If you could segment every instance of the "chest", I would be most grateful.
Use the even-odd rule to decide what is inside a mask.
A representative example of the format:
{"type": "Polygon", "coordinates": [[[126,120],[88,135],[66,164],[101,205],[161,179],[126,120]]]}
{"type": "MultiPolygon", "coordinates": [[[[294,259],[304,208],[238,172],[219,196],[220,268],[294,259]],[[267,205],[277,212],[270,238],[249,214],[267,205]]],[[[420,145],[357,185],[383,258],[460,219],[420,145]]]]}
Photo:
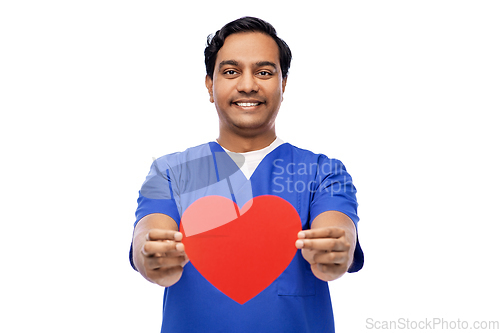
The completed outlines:
{"type": "Polygon", "coordinates": [[[296,160],[291,154],[270,154],[261,161],[249,179],[244,174],[233,160],[226,153],[214,154],[212,159],[207,159],[204,164],[200,164],[195,168],[186,168],[173,175],[174,195],[180,216],[198,199],[209,196],[220,196],[232,200],[240,210],[250,201],[258,196],[271,195],[279,197],[290,203],[297,211],[301,219],[303,229],[310,228],[309,213],[311,200],[317,188],[317,166],[312,162],[296,160]]]}

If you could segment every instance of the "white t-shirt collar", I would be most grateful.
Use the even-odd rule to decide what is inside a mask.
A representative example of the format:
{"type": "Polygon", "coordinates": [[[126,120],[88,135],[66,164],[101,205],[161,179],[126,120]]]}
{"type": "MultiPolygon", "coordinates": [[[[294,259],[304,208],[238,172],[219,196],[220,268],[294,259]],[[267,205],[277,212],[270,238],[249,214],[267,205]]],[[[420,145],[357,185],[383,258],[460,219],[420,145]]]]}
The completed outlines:
{"type": "Polygon", "coordinates": [[[247,179],[249,179],[257,167],[264,158],[268,154],[285,142],[277,137],[270,145],[262,149],[248,152],[244,153],[238,153],[232,152],[222,146],[221,146],[226,152],[240,168],[243,173],[247,179]]]}

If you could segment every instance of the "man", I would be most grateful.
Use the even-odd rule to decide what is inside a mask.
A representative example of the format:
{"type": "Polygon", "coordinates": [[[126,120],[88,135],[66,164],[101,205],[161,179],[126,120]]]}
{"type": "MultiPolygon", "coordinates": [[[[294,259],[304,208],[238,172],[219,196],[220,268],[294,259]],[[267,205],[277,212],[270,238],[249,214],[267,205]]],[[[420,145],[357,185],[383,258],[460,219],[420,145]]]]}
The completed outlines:
{"type": "MultiPolygon", "coordinates": [[[[191,148],[184,152],[167,155],[155,161],[147,178],[140,191],[131,255],[132,265],[148,280],[165,288],[162,332],[334,332],[333,316],[327,281],[335,280],[348,271],[355,272],[363,266],[363,253],[357,241],[357,205],[353,183],[341,162],[292,146],[276,137],[275,122],[283,97],[292,54],[285,42],[278,38],[273,27],[260,19],[245,17],[229,23],[209,39],[205,52],[205,61],[207,70],[206,83],[211,102],[215,104],[219,119],[219,136],[217,141],[191,148]],[[297,211],[303,230],[297,233],[295,255],[281,275],[254,297],[240,304],[217,289],[195,268],[186,256],[183,235],[179,230],[181,216],[196,200],[211,195],[221,196],[232,200],[240,209],[248,201],[259,196],[272,195],[286,200],[297,211]]],[[[213,247],[220,246],[224,240],[213,238],[213,247]]]]}

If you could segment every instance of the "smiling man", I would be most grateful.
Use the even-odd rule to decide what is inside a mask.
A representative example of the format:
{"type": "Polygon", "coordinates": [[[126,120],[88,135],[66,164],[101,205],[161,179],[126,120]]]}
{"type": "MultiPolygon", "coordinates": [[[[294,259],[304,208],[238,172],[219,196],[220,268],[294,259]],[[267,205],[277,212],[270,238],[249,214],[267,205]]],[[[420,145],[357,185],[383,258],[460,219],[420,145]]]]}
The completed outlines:
{"type": "Polygon", "coordinates": [[[286,83],[286,77],[283,78],[280,68],[279,50],[276,42],[268,34],[252,32],[241,32],[241,33],[229,35],[217,54],[214,71],[207,74],[206,85],[210,95],[210,101],[215,104],[219,118],[219,144],[231,151],[244,153],[264,148],[276,139],[275,128],[275,120],[281,104],[286,83]]]}
{"type": "MultiPolygon", "coordinates": [[[[270,24],[257,18],[245,17],[227,24],[209,39],[205,51],[206,77],[205,82],[211,101],[215,106],[219,119],[219,137],[214,141],[157,159],[154,163],[139,194],[133,242],[130,254],[132,265],[148,280],[165,288],[162,332],[334,332],[333,313],[327,281],[335,280],[348,272],[358,271],[363,266],[363,254],[357,239],[357,203],[352,179],[340,161],[296,147],[276,137],[275,121],[283,99],[292,54],[286,43],[278,37],[270,24]],[[251,209],[245,204],[258,197],[273,196],[290,206],[301,225],[302,231],[298,232],[290,245],[295,254],[286,268],[265,287],[248,300],[236,301],[211,283],[211,275],[199,271],[189,260],[183,240],[190,236],[179,232],[182,219],[187,209],[200,199],[210,196],[224,197],[234,202],[237,217],[233,221],[217,222],[217,226],[229,225],[251,209]]],[[[273,241],[262,229],[262,239],[255,239],[256,246],[269,248],[269,256],[279,256],[271,250],[273,241]]],[[[207,211],[198,213],[207,225],[215,223],[210,218],[218,213],[221,207],[206,207],[207,211]]],[[[232,263],[235,270],[250,264],[250,269],[259,270],[258,260],[232,263]]],[[[212,247],[223,247],[228,239],[214,237],[209,239],[212,247]]],[[[280,221],[280,225],[286,225],[287,221],[280,221]]]]}

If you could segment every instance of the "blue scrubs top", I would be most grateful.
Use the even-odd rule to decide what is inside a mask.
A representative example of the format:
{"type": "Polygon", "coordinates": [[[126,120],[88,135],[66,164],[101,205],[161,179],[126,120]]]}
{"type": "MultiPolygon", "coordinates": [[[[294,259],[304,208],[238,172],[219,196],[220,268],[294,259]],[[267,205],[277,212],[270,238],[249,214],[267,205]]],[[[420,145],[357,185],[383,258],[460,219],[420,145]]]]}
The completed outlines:
{"type": "MultiPolygon", "coordinates": [[[[273,195],[281,197],[294,206],[300,217],[303,229],[308,229],[316,216],[328,210],[340,211],[348,216],[358,226],[356,191],[350,176],[340,161],[296,147],[287,143],[282,144],[266,155],[248,180],[229,156],[217,142],[210,142],[179,153],[167,155],[155,160],[139,194],[135,224],[146,215],[154,213],[163,213],[173,218],[179,226],[181,215],[191,203],[204,196],[217,195],[232,199],[241,208],[249,199],[262,195],[273,195]]],[[[334,323],[328,283],[317,279],[313,274],[308,264],[298,250],[291,263],[275,281],[255,297],[243,304],[239,304],[219,291],[199,273],[191,263],[187,264],[180,280],[171,287],[165,288],[162,332],[334,332],[334,323]]],[[[353,263],[348,272],[358,271],[363,265],[363,253],[357,241],[353,263]]]]}

